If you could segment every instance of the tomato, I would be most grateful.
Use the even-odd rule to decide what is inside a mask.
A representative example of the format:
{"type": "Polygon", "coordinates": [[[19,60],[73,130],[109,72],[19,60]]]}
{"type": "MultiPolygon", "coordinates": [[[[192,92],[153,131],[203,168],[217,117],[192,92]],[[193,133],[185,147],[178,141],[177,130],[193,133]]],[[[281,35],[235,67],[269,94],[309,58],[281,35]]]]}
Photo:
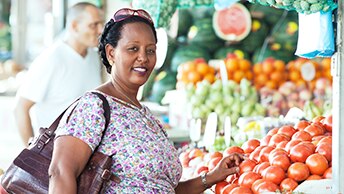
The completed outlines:
{"type": "Polygon", "coordinates": [[[207,166],[203,165],[199,165],[196,167],[196,171],[195,171],[197,175],[199,175],[204,172],[208,172],[209,170],[207,166]]]}
{"type": "Polygon", "coordinates": [[[263,179],[259,179],[257,180],[252,184],[251,189],[253,192],[254,193],[258,193],[257,188],[258,190],[259,185],[264,182],[266,181],[263,179]]]}
{"type": "Polygon", "coordinates": [[[270,140],[272,136],[273,135],[267,135],[264,137],[263,138],[260,142],[260,145],[263,146],[267,146],[268,145],[270,140]]]}
{"type": "Polygon", "coordinates": [[[280,189],[279,188],[275,183],[269,181],[266,181],[262,182],[262,183],[258,185],[257,192],[258,193],[272,192],[276,193],[275,192],[280,189]]]}
{"type": "Polygon", "coordinates": [[[304,162],[306,161],[307,157],[314,153],[312,150],[305,145],[303,144],[299,144],[295,146],[290,150],[290,158],[292,162],[304,162]]]}
{"type": "Polygon", "coordinates": [[[318,180],[322,179],[322,177],[318,175],[311,175],[305,180],[318,180]]]}
{"type": "Polygon", "coordinates": [[[260,144],[260,141],[257,139],[251,139],[247,141],[240,147],[244,150],[245,153],[250,153],[254,151],[260,144]]]}
{"type": "Polygon", "coordinates": [[[197,157],[203,157],[204,156],[204,152],[200,149],[199,148],[196,148],[192,149],[189,153],[188,158],[189,156],[190,160],[197,157]]]}
{"type": "Polygon", "coordinates": [[[241,175],[240,176],[238,181],[239,185],[244,187],[251,188],[252,185],[256,180],[261,179],[261,175],[258,174],[254,172],[250,171],[246,172],[245,172],[241,175]]]}
{"type": "Polygon", "coordinates": [[[239,185],[235,183],[236,184],[229,184],[224,187],[221,192],[221,194],[227,194],[231,193],[231,192],[234,188],[239,187],[239,185]]]}
{"type": "Polygon", "coordinates": [[[270,138],[270,140],[268,146],[272,147],[276,147],[278,143],[282,142],[283,141],[289,141],[290,139],[289,137],[283,134],[276,134],[274,135],[270,138]]]}
{"type": "Polygon", "coordinates": [[[294,179],[290,178],[287,178],[283,180],[280,184],[280,190],[283,191],[291,192],[292,191],[298,186],[298,184],[294,179]]]}
{"type": "Polygon", "coordinates": [[[270,153],[274,148],[275,147],[267,146],[263,148],[260,152],[258,159],[259,162],[263,162],[268,161],[268,157],[270,153]]]}
{"type": "Polygon", "coordinates": [[[327,136],[323,137],[323,138],[319,140],[318,144],[322,144],[323,143],[327,144],[332,145],[332,136],[327,136]]]}
{"type": "Polygon", "coordinates": [[[291,178],[298,182],[300,182],[307,179],[308,178],[310,174],[309,169],[306,164],[305,164],[301,162],[296,162],[292,164],[291,164],[287,172],[288,178],[291,178]]]}
{"type": "Polygon", "coordinates": [[[326,118],[323,116],[317,116],[313,118],[312,121],[314,123],[320,123],[326,118]]]}
{"type": "Polygon", "coordinates": [[[259,155],[261,150],[265,147],[267,146],[258,146],[254,151],[250,153],[249,158],[250,159],[258,162],[259,160],[259,155]]]}
{"type": "Polygon", "coordinates": [[[289,154],[290,152],[290,151],[293,147],[301,142],[301,140],[292,140],[290,141],[286,144],[285,149],[289,154]]]}
{"type": "Polygon", "coordinates": [[[208,157],[211,159],[219,157],[221,157],[222,159],[223,155],[221,152],[217,151],[213,152],[210,152],[208,157]]]}
{"type": "Polygon", "coordinates": [[[223,153],[223,155],[224,157],[229,155],[233,153],[235,153],[244,154],[244,150],[240,147],[238,146],[233,146],[226,148],[223,153]]]}
{"type": "Polygon", "coordinates": [[[305,120],[303,120],[299,121],[298,123],[296,123],[294,127],[298,130],[302,131],[303,129],[304,131],[304,128],[311,124],[310,122],[305,120]]]}
{"type": "Polygon", "coordinates": [[[236,174],[229,175],[226,179],[227,182],[229,183],[233,183],[233,182],[236,178],[237,180],[239,176],[236,172],[236,174]]]}
{"type": "Polygon", "coordinates": [[[267,134],[268,135],[272,136],[273,135],[277,134],[277,133],[279,129],[280,128],[274,128],[270,130],[269,130],[267,134]]]}
{"type": "Polygon", "coordinates": [[[330,115],[324,118],[326,119],[323,120],[323,124],[326,130],[330,132],[332,132],[332,115],[330,115]]]}
{"type": "Polygon", "coordinates": [[[273,158],[277,156],[278,155],[284,155],[288,156],[287,150],[286,152],[284,149],[280,148],[275,148],[275,149],[271,151],[268,157],[268,161],[271,162],[273,158]]]}
{"type": "Polygon", "coordinates": [[[270,163],[268,162],[264,162],[257,164],[253,170],[253,172],[254,172],[258,174],[262,175],[262,173],[266,168],[270,166],[270,163]]]}
{"type": "Polygon", "coordinates": [[[282,180],[285,179],[285,172],[281,167],[275,166],[268,166],[263,172],[263,177],[264,179],[272,182],[278,185],[279,185],[282,180]]]}
{"type": "Polygon", "coordinates": [[[320,125],[316,124],[312,124],[308,126],[303,130],[309,133],[312,137],[320,135],[323,135],[325,131],[324,130],[320,125]]]}
{"type": "Polygon", "coordinates": [[[229,193],[232,194],[253,194],[253,193],[250,188],[239,186],[240,187],[236,187],[229,193]]]}
{"type": "Polygon", "coordinates": [[[312,152],[314,152],[316,148],[314,144],[312,142],[304,141],[305,142],[301,142],[297,145],[304,145],[308,147],[312,152]]]}
{"type": "Polygon", "coordinates": [[[296,140],[307,141],[311,141],[312,139],[312,137],[308,132],[304,131],[299,131],[293,134],[295,135],[292,136],[292,140],[296,140]]]}
{"type": "Polygon", "coordinates": [[[306,165],[307,165],[311,173],[312,174],[321,176],[327,170],[328,166],[328,162],[326,158],[323,155],[316,153],[309,156],[306,161],[306,165]]]}
{"type": "Polygon", "coordinates": [[[332,160],[332,144],[323,143],[319,143],[316,148],[315,152],[320,154],[324,156],[326,156],[324,157],[328,160],[327,161],[331,162],[332,160]]]}
{"type": "Polygon", "coordinates": [[[277,134],[282,134],[288,137],[289,137],[289,140],[296,131],[297,133],[297,131],[294,127],[289,125],[285,125],[285,126],[280,127],[277,134]]]}
{"type": "Polygon", "coordinates": [[[332,179],[332,167],[329,168],[324,172],[323,177],[325,179],[332,179]]]}
{"type": "Polygon", "coordinates": [[[285,155],[281,154],[282,155],[278,155],[273,158],[270,162],[271,166],[276,166],[281,168],[285,171],[287,171],[287,170],[291,164],[290,159],[288,156],[289,155],[285,155]]]}
{"type": "Polygon", "coordinates": [[[222,182],[218,182],[215,186],[215,194],[221,194],[221,192],[225,186],[227,186],[229,183],[225,181],[220,181],[222,182]]]}
{"type": "Polygon", "coordinates": [[[222,158],[220,157],[216,157],[218,158],[214,158],[209,161],[208,166],[208,170],[210,171],[215,168],[222,158]]]}
{"type": "Polygon", "coordinates": [[[281,141],[281,142],[277,144],[276,148],[280,148],[285,149],[286,144],[290,141],[281,141]]]}
{"type": "Polygon", "coordinates": [[[240,174],[243,174],[244,172],[251,171],[253,170],[257,163],[253,160],[247,159],[243,161],[242,161],[239,166],[240,170],[240,174]]]}

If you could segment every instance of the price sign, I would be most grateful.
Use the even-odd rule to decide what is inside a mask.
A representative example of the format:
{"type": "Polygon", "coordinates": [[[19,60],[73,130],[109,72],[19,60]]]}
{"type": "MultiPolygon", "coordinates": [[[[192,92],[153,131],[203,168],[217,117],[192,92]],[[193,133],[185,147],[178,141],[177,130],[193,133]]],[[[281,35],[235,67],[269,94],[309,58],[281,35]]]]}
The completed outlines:
{"type": "Polygon", "coordinates": [[[204,134],[203,139],[203,141],[206,147],[209,147],[213,145],[215,141],[217,128],[217,114],[214,112],[213,112],[209,114],[207,120],[204,134]]]}

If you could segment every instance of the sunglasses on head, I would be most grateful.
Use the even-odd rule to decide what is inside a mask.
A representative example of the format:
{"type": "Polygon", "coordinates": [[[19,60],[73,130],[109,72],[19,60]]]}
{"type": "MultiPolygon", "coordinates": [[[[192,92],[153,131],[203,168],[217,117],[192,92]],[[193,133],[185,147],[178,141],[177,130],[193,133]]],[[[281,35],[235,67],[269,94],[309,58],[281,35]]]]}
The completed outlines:
{"type": "Polygon", "coordinates": [[[152,25],[153,23],[153,21],[149,14],[145,10],[139,9],[136,10],[128,8],[125,8],[118,10],[114,15],[112,19],[113,19],[114,22],[118,22],[124,20],[128,18],[136,15],[142,18],[148,20],[152,25]]]}

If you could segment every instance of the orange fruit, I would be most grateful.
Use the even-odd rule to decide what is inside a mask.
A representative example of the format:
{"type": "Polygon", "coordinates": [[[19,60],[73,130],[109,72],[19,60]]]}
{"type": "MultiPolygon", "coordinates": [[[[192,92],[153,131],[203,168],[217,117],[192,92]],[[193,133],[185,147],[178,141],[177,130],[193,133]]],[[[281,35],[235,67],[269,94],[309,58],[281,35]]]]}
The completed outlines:
{"type": "Polygon", "coordinates": [[[263,72],[262,68],[262,64],[260,63],[256,63],[258,64],[253,65],[253,72],[256,74],[258,74],[263,72]]]}
{"type": "Polygon", "coordinates": [[[248,80],[252,80],[253,76],[253,73],[251,71],[247,71],[246,70],[245,75],[244,77],[248,79],[248,80]]]}
{"type": "Polygon", "coordinates": [[[270,81],[267,81],[265,85],[269,88],[273,89],[277,89],[278,84],[274,81],[272,80],[268,80],[270,81]]]}
{"type": "Polygon", "coordinates": [[[182,71],[187,72],[195,71],[196,69],[196,64],[192,61],[188,62],[187,62],[183,64],[182,71]]]}
{"type": "Polygon", "coordinates": [[[215,75],[210,73],[209,73],[205,75],[203,79],[209,81],[211,83],[213,83],[215,80],[215,75]]]}
{"type": "Polygon", "coordinates": [[[233,79],[235,82],[240,83],[241,79],[243,79],[245,75],[246,74],[242,71],[235,71],[233,75],[233,79]]]}
{"type": "Polygon", "coordinates": [[[284,81],[284,77],[283,73],[278,71],[273,71],[275,72],[272,72],[270,76],[270,80],[274,81],[276,83],[282,83],[280,82],[284,81]]]}
{"type": "Polygon", "coordinates": [[[321,61],[322,67],[326,70],[330,70],[331,68],[331,58],[325,58],[321,61]]]}
{"type": "Polygon", "coordinates": [[[294,82],[297,82],[298,80],[302,80],[300,72],[295,70],[291,70],[293,71],[290,71],[289,75],[289,79],[294,82]]]}
{"type": "Polygon", "coordinates": [[[240,70],[245,71],[249,71],[251,67],[251,62],[249,60],[245,59],[241,59],[239,62],[239,66],[240,70]]]}
{"type": "Polygon", "coordinates": [[[237,59],[228,59],[225,64],[226,64],[227,71],[232,72],[233,72],[239,69],[239,60],[237,59]]]}
{"type": "Polygon", "coordinates": [[[202,75],[203,76],[207,74],[209,69],[209,68],[208,64],[201,62],[203,63],[198,63],[196,66],[196,71],[202,75]]]}
{"type": "Polygon", "coordinates": [[[256,83],[261,86],[266,85],[264,84],[268,81],[268,77],[264,74],[259,74],[259,75],[255,77],[255,83],[256,83]]]}
{"type": "Polygon", "coordinates": [[[273,64],[275,70],[277,71],[284,72],[285,70],[285,62],[281,60],[275,60],[273,64]]]}
{"type": "Polygon", "coordinates": [[[262,65],[262,69],[265,74],[269,74],[273,72],[274,70],[273,62],[269,60],[270,61],[265,60],[267,61],[264,61],[262,65]]]}
{"type": "Polygon", "coordinates": [[[200,74],[199,73],[195,71],[192,71],[188,73],[188,78],[189,82],[196,84],[197,82],[201,81],[201,77],[202,78],[200,74]]]}

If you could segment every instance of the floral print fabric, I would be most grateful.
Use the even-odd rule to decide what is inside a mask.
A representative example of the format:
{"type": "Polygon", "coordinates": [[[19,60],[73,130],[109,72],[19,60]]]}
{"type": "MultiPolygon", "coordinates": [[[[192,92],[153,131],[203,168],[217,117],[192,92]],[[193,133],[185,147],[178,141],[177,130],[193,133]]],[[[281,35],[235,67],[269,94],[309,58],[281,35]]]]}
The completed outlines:
{"type": "Polygon", "coordinates": [[[144,104],[141,109],[131,107],[121,100],[102,93],[109,102],[111,115],[109,126],[106,130],[102,142],[101,139],[105,124],[104,112],[102,102],[97,95],[87,92],[79,101],[70,117],[68,122],[66,122],[67,116],[72,109],[69,110],[61,121],[56,132],[56,137],[63,135],[71,135],[80,139],[89,145],[93,152],[100,142],[98,151],[112,156],[113,161],[112,172],[122,180],[119,184],[112,182],[108,185],[105,193],[174,193],[174,189],[177,185],[182,173],[182,168],[176,150],[167,137],[166,133],[161,124],[154,116],[144,104]],[[125,106],[121,103],[123,103],[129,106],[125,106]]]}

